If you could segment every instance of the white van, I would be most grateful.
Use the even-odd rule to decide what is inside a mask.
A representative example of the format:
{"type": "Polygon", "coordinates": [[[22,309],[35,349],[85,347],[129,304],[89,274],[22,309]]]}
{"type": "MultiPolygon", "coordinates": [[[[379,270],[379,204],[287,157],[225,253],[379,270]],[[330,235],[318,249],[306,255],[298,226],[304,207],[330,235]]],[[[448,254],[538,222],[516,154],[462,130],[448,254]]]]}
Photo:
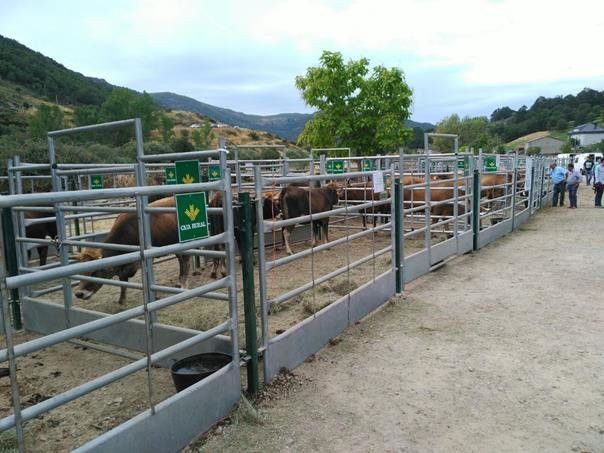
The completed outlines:
{"type": "Polygon", "coordinates": [[[583,166],[588,156],[591,156],[594,163],[594,167],[599,160],[602,159],[603,155],[601,152],[594,152],[592,153],[585,153],[577,154],[574,156],[572,161],[576,170],[580,170],[583,175],[583,166]]]}

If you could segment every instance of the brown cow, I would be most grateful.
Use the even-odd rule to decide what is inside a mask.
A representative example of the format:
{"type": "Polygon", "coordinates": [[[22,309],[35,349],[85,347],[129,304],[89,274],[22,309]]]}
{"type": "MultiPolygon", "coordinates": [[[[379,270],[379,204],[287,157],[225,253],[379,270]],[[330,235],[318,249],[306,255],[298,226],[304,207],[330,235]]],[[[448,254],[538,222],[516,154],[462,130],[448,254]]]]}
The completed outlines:
{"type": "MultiPolygon", "coordinates": [[[[276,217],[279,213],[278,200],[275,200],[273,193],[263,194],[263,219],[271,219],[276,217]]],[[[242,238],[240,225],[241,217],[241,206],[235,198],[233,201],[233,212],[234,234],[238,249],[241,251],[242,245],[242,238]]],[[[211,235],[216,235],[224,232],[224,221],[222,213],[216,214],[208,214],[208,219],[211,235]]],[[[218,271],[220,270],[222,277],[226,275],[226,264],[224,258],[213,258],[212,263],[211,278],[217,278],[218,271]]],[[[222,199],[222,192],[216,192],[210,201],[207,207],[220,208],[223,206],[222,199]]],[[[257,218],[255,206],[252,206],[252,220],[253,230],[256,231],[256,220],[257,218]]],[[[224,244],[218,244],[211,247],[215,250],[224,250],[224,244]]]]}
{"type": "MultiPolygon", "coordinates": [[[[338,190],[338,195],[341,200],[351,201],[370,202],[371,200],[380,201],[380,193],[375,193],[372,186],[370,186],[366,183],[352,183],[354,184],[349,184],[345,187],[338,190]]],[[[378,216],[374,214],[390,214],[390,204],[385,204],[361,210],[363,229],[366,229],[366,219],[368,214],[373,214],[373,227],[376,227],[378,216]]],[[[386,189],[386,199],[390,196],[388,191],[386,189]]]]}
{"type": "MultiPolygon", "coordinates": [[[[48,222],[32,224],[25,227],[26,238],[45,239],[47,236],[54,240],[57,235],[56,221],[50,219],[48,222]]],[[[23,214],[25,219],[37,219],[49,217],[53,217],[55,213],[31,211],[27,211],[23,214]]],[[[37,250],[39,258],[39,266],[45,266],[47,259],[48,249],[48,245],[38,245],[37,250]]],[[[27,250],[28,262],[30,259],[31,253],[31,249],[27,250]]]]}
{"type": "MultiPolygon", "coordinates": [[[[317,188],[305,188],[289,185],[282,189],[279,200],[283,215],[283,219],[289,219],[329,211],[338,203],[338,189],[335,184],[331,183],[323,187],[317,188]]],[[[329,217],[313,220],[313,227],[311,231],[312,244],[315,245],[315,236],[322,232],[324,237],[324,241],[328,243],[328,231],[329,217]]],[[[282,231],[287,253],[291,255],[293,254],[289,245],[289,237],[295,225],[283,227],[282,231]]]]}
{"type": "MultiPolygon", "coordinates": [[[[177,222],[175,213],[154,213],[150,215],[152,246],[163,246],[178,243],[178,233],[177,222]]],[[[136,213],[123,213],[118,216],[105,240],[106,243],[112,243],[139,246],[138,224],[136,213]]],[[[137,273],[139,265],[139,260],[124,265],[100,269],[91,273],[91,277],[110,278],[117,276],[122,281],[126,282],[137,273]]],[[[89,261],[100,258],[105,258],[126,253],[125,251],[106,249],[84,249],[79,257],[81,261],[89,261]]],[[[75,292],[75,296],[86,301],[102,287],[102,283],[81,280],[75,292]]],[[[177,255],[180,269],[179,278],[181,287],[186,288],[189,274],[189,256],[177,255]]],[[[174,197],[168,197],[154,201],[148,205],[152,207],[175,207],[174,197]]],[[[124,304],[126,288],[121,286],[119,304],[124,304]]]]}

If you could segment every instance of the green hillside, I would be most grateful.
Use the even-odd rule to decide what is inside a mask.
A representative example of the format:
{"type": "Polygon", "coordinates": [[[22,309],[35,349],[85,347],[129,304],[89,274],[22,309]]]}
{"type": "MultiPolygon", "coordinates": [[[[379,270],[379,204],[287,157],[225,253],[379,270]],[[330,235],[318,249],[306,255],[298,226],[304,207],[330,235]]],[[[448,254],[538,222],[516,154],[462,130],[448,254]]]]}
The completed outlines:
{"type": "Polygon", "coordinates": [[[0,79],[17,84],[43,99],[66,105],[79,105],[83,104],[100,105],[106,98],[114,87],[103,80],[91,78],[70,70],[53,60],[24,46],[16,41],[0,35],[0,79]]]}

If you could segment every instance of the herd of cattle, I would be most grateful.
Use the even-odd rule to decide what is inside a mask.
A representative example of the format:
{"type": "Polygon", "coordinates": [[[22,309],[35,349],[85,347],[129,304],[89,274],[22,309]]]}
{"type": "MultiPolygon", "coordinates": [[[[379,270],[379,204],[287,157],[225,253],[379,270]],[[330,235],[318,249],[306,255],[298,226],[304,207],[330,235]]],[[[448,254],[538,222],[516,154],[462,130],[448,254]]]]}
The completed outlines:
{"type": "MultiPolygon", "coordinates": [[[[331,211],[341,201],[356,203],[380,199],[380,193],[374,193],[371,181],[361,182],[348,181],[343,187],[332,182],[321,187],[312,187],[300,184],[290,184],[277,191],[263,193],[261,200],[264,220],[291,219],[331,211]]],[[[453,203],[455,182],[449,174],[442,178],[434,177],[430,183],[430,200],[435,203],[431,210],[432,216],[452,216],[454,211],[453,203]]],[[[167,213],[163,212],[150,214],[152,246],[163,246],[178,243],[178,230],[175,212],[167,213]]],[[[105,239],[105,243],[139,246],[137,217],[135,213],[121,213],[116,219],[105,239]]],[[[403,200],[406,209],[422,205],[425,201],[425,181],[424,177],[407,175],[402,180],[404,187],[403,200]]],[[[509,176],[504,174],[482,175],[481,186],[481,198],[495,199],[505,195],[506,185],[511,182],[509,176]]],[[[105,268],[91,273],[92,277],[110,279],[116,276],[125,283],[136,274],[139,266],[138,262],[105,268]]],[[[26,235],[31,238],[55,237],[57,233],[55,222],[30,224],[26,228],[26,235]]],[[[87,300],[103,286],[99,280],[81,280],[75,291],[75,297],[87,300]]],[[[122,250],[104,249],[84,249],[76,258],[83,261],[109,257],[126,253],[122,250]]],[[[360,212],[365,229],[367,216],[372,215],[374,227],[378,217],[390,215],[390,203],[381,203],[360,212]]],[[[312,221],[311,238],[314,244],[316,238],[321,236],[328,243],[329,216],[312,221]]],[[[207,216],[211,235],[224,233],[222,213],[211,213],[207,216]]],[[[190,256],[177,255],[180,269],[179,280],[181,287],[187,287],[190,256]]],[[[239,227],[242,206],[235,199],[233,204],[234,234],[237,245],[241,247],[241,233],[239,227]]],[[[175,207],[174,196],[152,200],[150,207],[175,207]]],[[[212,262],[211,278],[216,278],[220,270],[224,277],[224,259],[214,258],[212,262]]],[[[287,253],[292,254],[289,238],[294,225],[282,228],[282,237],[287,253]]],[[[222,192],[214,192],[210,198],[209,207],[222,208],[222,192]]],[[[41,266],[46,263],[47,247],[41,244],[38,248],[41,266]]],[[[457,182],[458,194],[461,198],[465,193],[465,180],[461,178],[457,182]]],[[[26,212],[25,219],[45,217],[47,213],[26,212]]],[[[464,214],[466,207],[466,200],[458,202],[458,214],[464,214]]],[[[122,285],[119,301],[120,305],[125,301],[126,287],[122,285]]],[[[253,224],[256,225],[255,210],[251,210],[254,214],[253,224]]],[[[390,196],[387,190],[384,195],[390,196]]]]}

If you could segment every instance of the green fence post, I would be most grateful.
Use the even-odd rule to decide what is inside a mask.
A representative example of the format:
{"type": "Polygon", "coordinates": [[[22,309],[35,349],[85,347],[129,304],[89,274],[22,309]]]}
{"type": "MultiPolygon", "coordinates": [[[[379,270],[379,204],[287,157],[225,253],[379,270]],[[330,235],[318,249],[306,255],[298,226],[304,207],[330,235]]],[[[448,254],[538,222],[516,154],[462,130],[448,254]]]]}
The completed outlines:
{"type": "MultiPolygon", "coordinates": [[[[2,226],[4,245],[5,258],[7,274],[9,276],[14,276],[18,274],[18,268],[16,250],[16,243],[12,219],[12,210],[9,208],[2,208],[2,226]]],[[[22,323],[19,296],[19,289],[13,289],[10,291],[11,297],[11,301],[10,302],[13,326],[16,330],[20,330],[22,327],[22,323]]]]}
{"type": "Polygon", "coordinates": [[[478,237],[480,229],[480,173],[478,169],[474,169],[473,176],[472,204],[472,216],[473,238],[473,251],[478,251],[478,237]]]}
{"type": "Polygon", "coordinates": [[[402,257],[402,237],[403,233],[402,216],[402,192],[400,179],[396,178],[394,184],[394,200],[395,208],[394,212],[395,216],[392,228],[395,228],[395,250],[396,272],[395,276],[396,284],[396,293],[399,294],[403,291],[404,280],[403,280],[402,257]]]}
{"type": "Polygon", "coordinates": [[[258,350],[257,346],[255,296],[253,265],[253,227],[252,208],[249,193],[243,192],[240,195],[240,201],[242,205],[242,214],[240,217],[240,224],[242,239],[242,246],[240,251],[243,283],[244,305],[246,348],[250,358],[247,368],[248,392],[251,396],[255,396],[258,392],[259,385],[258,372],[258,350]]]}

